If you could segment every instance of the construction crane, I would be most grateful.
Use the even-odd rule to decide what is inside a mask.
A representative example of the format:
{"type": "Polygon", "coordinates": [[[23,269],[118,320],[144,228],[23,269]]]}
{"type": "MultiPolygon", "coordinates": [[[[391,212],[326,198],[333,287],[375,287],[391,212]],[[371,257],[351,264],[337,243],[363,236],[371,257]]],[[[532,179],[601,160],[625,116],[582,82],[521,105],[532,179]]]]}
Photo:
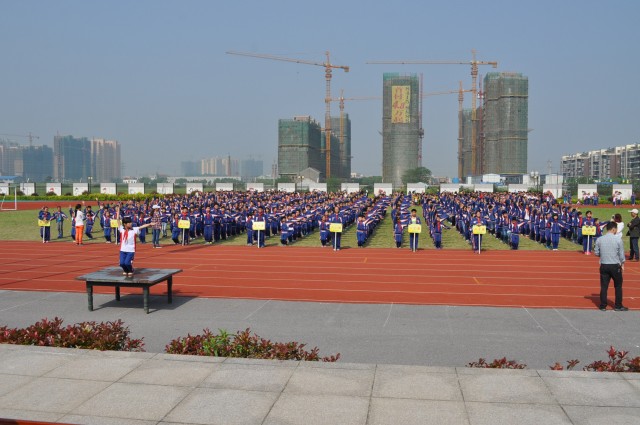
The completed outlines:
{"type": "Polygon", "coordinates": [[[33,139],[39,139],[39,136],[34,135],[30,132],[26,135],[6,134],[0,134],[0,136],[14,137],[27,138],[29,139],[29,146],[31,147],[33,144],[33,139]]]}
{"type": "Polygon", "coordinates": [[[426,65],[471,65],[472,87],[472,163],[472,174],[479,174],[479,169],[476,162],[477,151],[476,140],[476,107],[477,87],[478,65],[490,65],[494,68],[497,68],[499,62],[493,61],[480,61],[476,60],[476,51],[472,50],[472,61],[420,61],[370,61],[366,64],[396,64],[407,65],[411,64],[426,65]]]}
{"type": "MultiPolygon", "coordinates": [[[[338,101],[340,110],[340,135],[341,151],[344,147],[344,121],[343,117],[344,107],[344,101],[380,100],[384,98],[380,96],[369,96],[345,98],[343,95],[343,90],[341,90],[341,96],[338,98],[332,98],[331,101],[338,101]]],[[[463,93],[468,92],[472,92],[472,90],[462,88],[462,81],[460,81],[460,86],[459,90],[441,91],[435,92],[421,93],[420,96],[421,99],[428,97],[441,95],[454,94],[459,94],[459,115],[461,118],[462,110],[463,93]]],[[[424,136],[424,130],[420,124],[419,132],[420,140],[418,157],[419,155],[419,164],[422,164],[422,140],[424,136]]],[[[462,122],[460,118],[459,127],[459,169],[461,166],[461,158],[462,122]]]]}
{"type": "Polygon", "coordinates": [[[326,165],[326,178],[331,177],[331,117],[330,113],[331,95],[330,85],[332,76],[333,69],[342,69],[346,72],[349,72],[349,66],[335,65],[331,63],[329,50],[325,52],[326,58],[326,62],[317,62],[264,54],[258,54],[234,51],[226,51],[227,54],[274,60],[310,65],[320,66],[325,68],[326,91],[325,96],[325,143],[326,165]]]}

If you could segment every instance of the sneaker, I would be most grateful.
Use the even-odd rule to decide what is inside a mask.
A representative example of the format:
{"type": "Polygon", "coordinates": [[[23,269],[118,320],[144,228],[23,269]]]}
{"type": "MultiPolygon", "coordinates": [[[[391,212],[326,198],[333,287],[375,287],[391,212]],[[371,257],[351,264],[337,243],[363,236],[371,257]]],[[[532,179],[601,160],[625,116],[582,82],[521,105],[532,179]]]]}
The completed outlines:
{"type": "Polygon", "coordinates": [[[624,306],[619,306],[621,307],[616,307],[615,306],[614,311],[626,311],[630,310],[628,308],[624,306]]]}
{"type": "Polygon", "coordinates": [[[134,274],[132,273],[127,273],[126,276],[129,277],[133,277],[134,274]]]}
{"type": "Polygon", "coordinates": [[[599,310],[604,311],[606,311],[606,306],[599,306],[599,310]]]}
{"type": "Polygon", "coordinates": [[[155,247],[157,248],[161,248],[163,247],[159,245],[157,246],[155,247]]]}

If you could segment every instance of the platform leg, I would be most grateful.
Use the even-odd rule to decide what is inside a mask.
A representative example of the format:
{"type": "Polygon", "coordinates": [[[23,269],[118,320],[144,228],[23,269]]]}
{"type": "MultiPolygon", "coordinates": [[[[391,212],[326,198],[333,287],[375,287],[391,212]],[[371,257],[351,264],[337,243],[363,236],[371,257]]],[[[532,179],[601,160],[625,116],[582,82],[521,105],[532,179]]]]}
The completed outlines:
{"type": "Polygon", "coordinates": [[[167,279],[168,297],[168,303],[171,304],[172,302],[172,276],[169,276],[168,281],[167,279]]]}
{"type": "Polygon", "coordinates": [[[120,301],[120,286],[115,286],[115,290],[116,298],[117,301],[120,301]]]}
{"type": "Polygon", "coordinates": [[[88,309],[89,311],[93,311],[93,286],[91,283],[87,282],[86,284],[86,288],[88,299],[88,309]]]}
{"type": "Polygon", "coordinates": [[[143,297],[144,309],[145,313],[149,314],[149,287],[145,286],[144,288],[143,286],[143,297]]]}

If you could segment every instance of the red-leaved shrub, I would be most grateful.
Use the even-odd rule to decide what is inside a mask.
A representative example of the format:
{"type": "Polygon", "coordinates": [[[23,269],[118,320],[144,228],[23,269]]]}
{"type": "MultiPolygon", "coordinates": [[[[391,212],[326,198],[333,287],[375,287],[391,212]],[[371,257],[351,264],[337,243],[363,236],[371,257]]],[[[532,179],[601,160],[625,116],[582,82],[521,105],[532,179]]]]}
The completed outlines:
{"type": "Polygon", "coordinates": [[[57,347],[120,351],[144,351],[142,339],[131,339],[129,328],[120,320],[113,322],[83,322],[64,327],[62,319],[57,317],[52,320],[43,319],[25,328],[9,328],[5,326],[0,326],[0,343],[57,347]]]}
{"type": "Polygon", "coordinates": [[[165,351],[171,354],[181,354],[207,356],[232,357],[260,359],[295,360],[333,362],[340,358],[340,354],[323,357],[318,356],[319,349],[315,347],[309,351],[305,350],[306,344],[295,342],[273,342],[253,334],[248,328],[233,335],[223,330],[219,330],[219,334],[214,334],[208,329],[204,329],[202,335],[193,335],[189,334],[185,337],[174,339],[166,346],[165,351]]]}
{"type": "Polygon", "coordinates": [[[485,359],[481,358],[476,362],[472,362],[467,365],[467,367],[474,368],[484,368],[507,369],[525,369],[527,364],[522,364],[518,363],[514,360],[508,360],[504,357],[500,359],[494,359],[491,363],[487,363],[485,359]]]}

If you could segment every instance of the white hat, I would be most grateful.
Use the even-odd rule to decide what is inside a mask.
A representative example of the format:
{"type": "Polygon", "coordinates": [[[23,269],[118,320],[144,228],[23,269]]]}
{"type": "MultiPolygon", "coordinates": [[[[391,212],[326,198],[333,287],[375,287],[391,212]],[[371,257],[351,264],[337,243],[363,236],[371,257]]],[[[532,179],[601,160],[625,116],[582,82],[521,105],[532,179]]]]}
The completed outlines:
{"type": "Polygon", "coordinates": [[[638,212],[638,209],[633,209],[629,211],[631,213],[638,214],[639,210],[638,212]]]}
{"type": "Polygon", "coordinates": [[[159,209],[162,208],[158,205],[153,205],[152,208],[155,209],[159,209]]]}

